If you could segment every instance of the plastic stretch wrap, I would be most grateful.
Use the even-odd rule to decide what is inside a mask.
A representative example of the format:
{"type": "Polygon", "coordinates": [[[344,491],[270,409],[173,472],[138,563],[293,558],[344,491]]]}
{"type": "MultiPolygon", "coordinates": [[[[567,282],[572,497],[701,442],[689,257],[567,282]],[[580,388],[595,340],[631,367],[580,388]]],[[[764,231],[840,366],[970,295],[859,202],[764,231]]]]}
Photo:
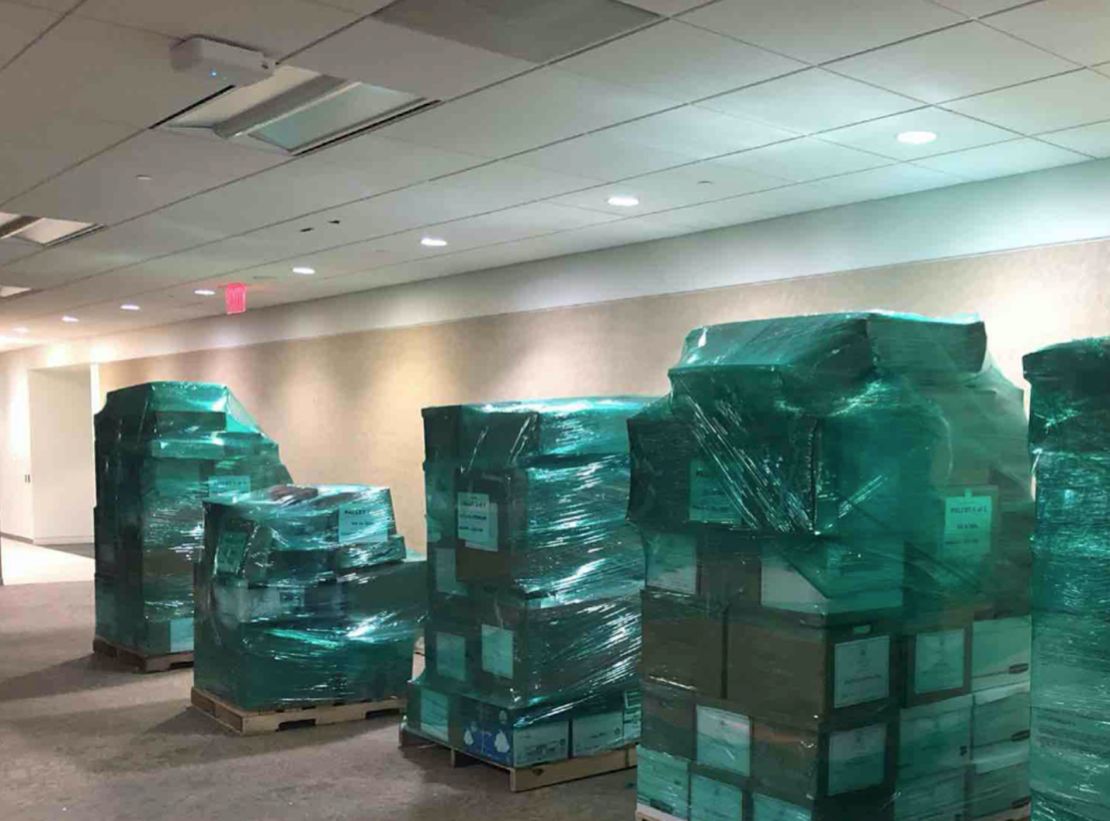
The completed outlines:
{"type": "Polygon", "coordinates": [[[984,324],[872,312],[786,318],[698,328],[687,336],[678,365],[670,369],[671,393],[629,420],[633,474],[629,514],[644,536],[647,587],[643,594],[643,733],[639,801],[682,818],[955,821],[1010,810],[1028,802],[1029,537],[1033,516],[1022,393],[989,363],[984,324]]]}
{"type": "Polygon", "coordinates": [[[1042,821],[1107,821],[1110,817],[1110,534],[1110,338],[1075,341],[1028,354],[1024,360],[1025,374],[1032,386],[1030,434],[1037,484],[1033,587],[1032,758],[1033,817],[1042,821]]]}
{"type": "Polygon", "coordinates": [[[423,677],[410,688],[409,728],[486,759],[517,766],[595,753],[635,742],[639,737],[638,659],[641,643],[640,593],[643,587],[644,557],[639,533],[627,523],[629,472],[627,419],[647,405],[647,399],[622,397],[557,400],[432,408],[424,410],[430,607],[425,633],[427,664],[423,677]]]}
{"type": "Polygon", "coordinates": [[[351,485],[309,486],[283,485],[236,497],[206,501],[205,547],[196,575],[196,686],[247,710],[257,710],[317,702],[375,700],[402,696],[411,673],[413,645],[427,607],[425,560],[406,554],[404,541],[396,532],[389,489],[351,485]]]}
{"type": "Polygon", "coordinates": [[[96,585],[96,633],[100,637],[151,656],[193,650],[193,566],[203,546],[204,499],[290,481],[289,474],[280,461],[277,445],[262,433],[255,422],[225,386],[205,383],[153,382],[109,392],[105,406],[95,417],[95,444],[97,500],[95,515],[96,585]]]}

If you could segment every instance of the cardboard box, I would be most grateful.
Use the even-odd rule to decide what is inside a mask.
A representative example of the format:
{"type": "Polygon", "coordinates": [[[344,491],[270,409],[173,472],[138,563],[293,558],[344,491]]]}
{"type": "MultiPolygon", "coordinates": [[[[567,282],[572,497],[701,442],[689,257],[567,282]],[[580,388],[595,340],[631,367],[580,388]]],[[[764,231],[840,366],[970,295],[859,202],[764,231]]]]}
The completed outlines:
{"type": "Polygon", "coordinates": [[[729,612],[727,639],[726,697],[749,714],[781,718],[789,722],[804,722],[813,726],[834,717],[865,718],[886,713],[895,703],[897,677],[896,660],[897,638],[891,623],[868,622],[830,627],[813,626],[761,610],[732,607],[729,612]]]}
{"type": "Polygon", "coordinates": [[[752,813],[751,818],[757,821],[893,821],[893,799],[888,795],[873,797],[857,797],[822,800],[798,804],[756,791],[751,796],[752,813]]]}
{"type": "Polygon", "coordinates": [[[646,556],[646,585],[651,588],[709,599],[723,605],[733,601],[757,602],[759,597],[760,571],[760,542],[723,527],[708,525],[692,525],[682,530],[665,531],[646,529],[642,531],[646,556]]]}
{"type": "Polygon", "coordinates": [[[975,692],[972,718],[973,746],[979,748],[1007,742],[1018,742],[1029,739],[1031,722],[1030,684],[1025,682],[975,692]]]}
{"type": "Polygon", "coordinates": [[[1029,740],[999,744],[974,750],[969,786],[969,813],[972,818],[978,818],[1019,808],[1029,803],[1030,795],[1029,755],[1030,748],[1029,740]]]}
{"type": "Polygon", "coordinates": [[[978,620],[973,624],[972,645],[972,689],[978,691],[1029,681],[1032,644],[1031,618],[1027,615],[1007,618],[978,620]]]}
{"type": "Polygon", "coordinates": [[[914,780],[905,780],[900,777],[896,787],[894,802],[894,821],[968,821],[967,806],[968,772],[965,766],[914,780]]]}
{"type": "Polygon", "coordinates": [[[916,782],[941,773],[965,770],[971,759],[973,707],[972,696],[967,695],[902,710],[900,716],[899,749],[898,759],[899,781],[916,782]]]}
{"type": "Polygon", "coordinates": [[[643,678],[641,682],[643,702],[643,721],[642,742],[646,747],[683,758],[693,760],[696,754],[695,693],[691,690],[677,687],[649,678],[643,678]]]}
{"type": "Polygon", "coordinates": [[[721,697],[724,693],[725,655],[725,611],[712,603],[693,597],[645,589],[641,597],[643,640],[641,671],[644,676],[685,687],[707,697],[721,697]]]}
{"type": "Polygon", "coordinates": [[[638,750],[637,765],[637,803],[682,819],[690,818],[690,760],[652,749],[642,745],[638,750]]]}
{"type": "Polygon", "coordinates": [[[744,821],[751,818],[750,793],[746,791],[746,786],[735,779],[707,769],[695,764],[691,766],[690,793],[690,821],[744,821]]]}

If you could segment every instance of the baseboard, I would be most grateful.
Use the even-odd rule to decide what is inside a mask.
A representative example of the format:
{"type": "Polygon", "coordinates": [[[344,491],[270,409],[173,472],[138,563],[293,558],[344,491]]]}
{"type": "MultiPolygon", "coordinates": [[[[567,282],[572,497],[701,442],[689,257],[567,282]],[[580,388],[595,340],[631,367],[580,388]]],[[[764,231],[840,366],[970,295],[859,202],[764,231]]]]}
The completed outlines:
{"type": "Polygon", "coordinates": [[[84,536],[76,536],[58,537],[38,539],[33,540],[32,544],[40,546],[69,545],[76,545],[93,544],[94,538],[91,534],[84,536]]]}
{"type": "Polygon", "coordinates": [[[34,539],[0,531],[0,537],[8,540],[31,545],[35,545],[34,539]]]}

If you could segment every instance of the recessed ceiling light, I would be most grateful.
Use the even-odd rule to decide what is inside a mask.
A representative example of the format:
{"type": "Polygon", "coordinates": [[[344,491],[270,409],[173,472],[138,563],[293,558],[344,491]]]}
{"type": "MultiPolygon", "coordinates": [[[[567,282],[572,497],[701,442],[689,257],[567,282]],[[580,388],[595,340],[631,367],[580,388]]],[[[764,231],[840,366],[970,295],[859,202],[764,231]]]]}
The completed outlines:
{"type": "Polygon", "coordinates": [[[146,174],[136,174],[136,180],[145,182],[153,180],[151,176],[146,174]]]}
{"type": "Polygon", "coordinates": [[[194,294],[200,296],[213,296],[217,293],[215,290],[203,288],[193,290],[194,294]]]}
{"type": "Polygon", "coordinates": [[[930,143],[937,139],[937,134],[930,131],[906,131],[898,134],[897,139],[900,143],[911,145],[922,145],[930,143]]]}
{"type": "Polygon", "coordinates": [[[135,304],[130,303],[120,304],[120,309],[126,311],[137,311],[141,310],[140,306],[135,304]]]}
{"type": "Polygon", "coordinates": [[[428,247],[443,247],[448,245],[448,243],[445,239],[434,237],[423,237],[420,241],[421,245],[428,247]]]}
{"type": "Polygon", "coordinates": [[[607,201],[609,205],[617,207],[635,207],[641,203],[637,197],[629,195],[615,195],[609,197],[607,201]]]}
{"type": "Polygon", "coordinates": [[[29,329],[21,326],[22,327],[17,327],[13,329],[15,333],[20,334],[25,334],[29,332],[29,329]]]}
{"type": "Polygon", "coordinates": [[[79,319],[73,316],[69,315],[64,315],[61,320],[66,323],[75,323],[79,322],[79,319]]]}
{"type": "Polygon", "coordinates": [[[292,272],[299,275],[313,275],[317,272],[314,268],[305,266],[297,266],[292,268],[292,272]]]}

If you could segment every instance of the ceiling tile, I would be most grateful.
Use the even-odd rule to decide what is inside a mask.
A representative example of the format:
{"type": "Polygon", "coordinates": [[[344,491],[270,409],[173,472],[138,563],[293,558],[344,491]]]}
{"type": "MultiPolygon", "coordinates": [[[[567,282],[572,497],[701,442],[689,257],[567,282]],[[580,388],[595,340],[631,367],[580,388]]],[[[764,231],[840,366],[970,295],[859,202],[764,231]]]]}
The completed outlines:
{"type": "Polygon", "coordinates": [[[925,108],[820,134],[820,139],[855,148],[895,159],[910,160],[1011,139],[1016,135],[1008,131],[937,108],[925,108]],[[907,131],[929,131],[939,135],[933,142],[921,145],[905,144],[897,140],[897,135],[907,131]]]}
{"type": "Polygon", "coordinates": [[[1030,2],[1030,0],[932,0],[937,4],[951,9],[972,18],[977,18],[1030,2]]]}
{"type": "Polygon", "coordinates": [[[669,108],[673,104],[666,100],[556,69],[547,68],[513,79],[381,129],[377,133],[388,138],[493,158],[502,157],[669,108]]]}
{"type": "Polygon", "coordinates": [[[928,102],[935,103],[967,96],[1075,69],[1075,65],[976,22],[968,23],[830,64],[831,70],[928,102]]]}
{"type": "Polygon", "coordinates": [[[1049,0],[1030,4],[990,17],[989,24],[1069,59],[1088,65],[1110,60],[1110,0],[1049,0]]]}
{"type": "Polygon", "coordinates": [[[5,122],[0,132],[0,203],[33,187],[46,179],[127,138],[135,132],[134,127],[123,125],[62,117],[44,116],[32,118],[16,118],[19,122],[5,122]]]}
{"type": "Polygon", "coordinates": [[[395,0],[375,15],[375,19],[452,41],[537,63],[544,63],[618,36],[658,20],[657,16],[635,7],[612,0],[535,0],[491,3],[487,0],[395,0]]]}
{"type": "Polygon", "coordinates": [[[366,196],[402,187],[466,169],[487,162],[486,158],[389,139],[370,132],[295,160],[295,170],[309,177],[313,176],[323,164],[333,167],[343,167],[362,187],[366,196]]]}
{"type": "Polygon", "coordinates": [[[826,198],[826,207],[902,195],[962,183],[960,178],[941,172],[911,164],[898,164],[804,184],[812,187],[815,194],[826,198]]]}
{"type": "Polygon", "coordinates": [[[1042,80],[949,103],[944,107],[1026,134],[1037,134],[1110,119],[1110,78],[1089,70],[1081,70],[1072,73],[1042,80]]]}
{"type": "Polygon", "coordinates": [[[761,173],[792,182],[800,182],[848,173],[891,164],[890,159],[810,137],[798,139],[719,158],[718,162],[745,167],[761,173]]]}
{"type": "Polygon", "coordinates": [[[1110,120],[1080,127],[1042,134],[1038,139],[1094,157],[1104,158],[1110,157],[1110,120]]]}
{"type": "Polygon", "coordinates": [[[812,184],[799,184],[745,195],[667,212],[679,219],[695,221],[707,228],[721,228],[824,208],[839,203],[839,199],[834,193],[817,188],[812,184]]]}
{"type": "MultiPolygon", "coordinates": [[[[32,254],[39,250],[35,245],[15,239],[0,239],[0,266],[6,266],[32,254]]],[[[21,283],[8,282],[0,274],[0,284],[7,285],[18,285],[25,288],[21,283]]]]}
{"type": "Polygon", "coordinates": [[[679,102],[687,102],[788,73],[803,67],[801,63],[711,32],[675,21],[668,21],[582,53],[559,63],[559,68],[604,81],[626,85],[679,102]]]}
{"type": "Polygon", "coordinates": [[[5,64],[31,43],[59,18],[57,14],[47,10],[10,2],[0,2],[0,67],[5,64]]]}
{"type": "Polygon", "coordinates": [[[18,213],[36,214],[108,225],[151,211],[206,189],[213,188],[285,161],[280,155],[248,149],[229,143],[150,130],[145,131],[6,203],[18,213]],[[148,181],[137,180],[138,174],[150,176],[148,181]]]}
{"type": "Polygon", "coordinates": [[[764,124],[692,106],[686,106],[616,126],[604,132],[644,147],[663,150],[686,156],[692,159],[702,159],[768,144],[791,138],[794,134],[764,124]]]}
{"type": "Polygon", "coordinates": [[[612,181],[637,176],[690,162],[691,158],[687,155],[655,148],[635,142],[632,135],[617,132],[623,128],[619,126],[557,143],[515,156],[513,162],[530,167],[557,172],[572,170],[576,175],[598,181],[612,181]]]}
{"type": "Polygon", "coordinates": [[[916,164],[971,180],[982,180],[1035,171],[1089,160],[1089,157],[1031,139],[1024,138],[919,160],[916,164]]]}
{"type": "Polygon", "coordinates": [[[644,176],[635,179],[576,192],[556,199],[557,203],[631,217],[637,216],[637,212],[650,213],[723,198],[749,192],[783,186],[785,181],[730,163],[715,161],[705,161],[644,176]],[[608,198],[615,195],[634,195],[640,200],[640,205],[633,209],[608,204],[608,198]]]}
{"type": "Polygon", "coordinates": [[[819,69],[812,69],[756,85],[701,102],[698,106],[762,122],[800,134],[807,134],[877,118],[919,107],[920,102],[819,69]]]}
{"type": "Polygon", "coordinates": [[[25,5],[48,10],[60,13],[69,12],[83,0],[17,0],[25,5]]]}
{"type": "Polygon", "coordinates": [[[279,58],[308,45],[357,20],[355,13],[304,0],[187,0],[86,0],[75,13],[80,16],[160,33],[178,39],[199,35],[235,43],[279,58]]]}
{"type": "Polygon", "coordinates": [[[631,5],[662,15],[671,16],[679,14],[708,3],[713,0],[619,0],[626,4],[631,5]]]}
{"type": "Polygon", "coordinates": [[[393,0],[312,0],[315,2],[336,8],[343,9],[355,12],[361,15],[368,15],[373,13],[393,2],[393,0]]]}
{"type": "Polygon", "coordinates": [[[762,0],[721,0],[682,16],[683,20],[795,58],[816,64],[884,45],[963,21],[962,16],[924,0],[777,0],[772,4],[762,0]]]}
{"type": "Polygon", "coordinates": [[[174,72],[168,54],[175,39],[163,35],[70,16],[63,19],[0,74],[0,110],[21,111],[21,117],[40,123],[58,115],[70,119],[120,123],[145,128],[219,90],[220,81],[174,72]]]}
{"type": "Polygon", "coordinates": [[[534,68],[534,64],[386,23],[372,18],[367,18],[298,53],[290,62],[297,66],[340,77],[357,80],[438,100],[449,99],[534,68]]]}

